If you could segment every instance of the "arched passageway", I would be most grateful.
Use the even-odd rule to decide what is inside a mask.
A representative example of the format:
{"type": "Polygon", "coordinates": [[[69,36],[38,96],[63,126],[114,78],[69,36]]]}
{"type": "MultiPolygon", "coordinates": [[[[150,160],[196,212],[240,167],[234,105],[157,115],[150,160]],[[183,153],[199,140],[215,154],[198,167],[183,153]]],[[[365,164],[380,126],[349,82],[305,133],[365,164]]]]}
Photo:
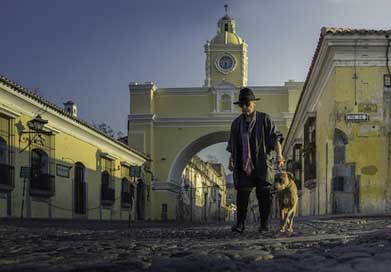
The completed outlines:
{"type": "Polygon", "coordinates": [[[227,142],[229,138],[229,131],[220,131],[218,132],[214,132],[200,137],[189,144],[182,149],[177,155],[173,162],[172,162],[168,176],[168,182],[172,182],[179,185],[180,183],[182,173],[186,165],[190,160],[193,156],[202,150],[207,147],[218,143],[227,142]]]}

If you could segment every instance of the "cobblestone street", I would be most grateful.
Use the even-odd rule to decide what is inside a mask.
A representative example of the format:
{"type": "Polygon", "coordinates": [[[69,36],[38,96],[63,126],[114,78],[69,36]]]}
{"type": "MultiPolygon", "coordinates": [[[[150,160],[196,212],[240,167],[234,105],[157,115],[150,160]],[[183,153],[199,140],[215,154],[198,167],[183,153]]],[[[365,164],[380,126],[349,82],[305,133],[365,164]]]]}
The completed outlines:
{"type": "Polygon", "coordinates": [[[126,222],[79,222],[75,225],[69,221],[27,221],[22,224],[15,221],[0,221],[0,271],[7,271],[346,271],[390,271],[391,263],[391,217],[333,217],[297,219],[293,236],[277,234],[277,221],[273,221],[271,232],[263,234],[257,233],[257,225],[249,225],[243,235],[232,233],[229,224],[192,225],[188,224],[136,222],[129,229],[126,222]]]}

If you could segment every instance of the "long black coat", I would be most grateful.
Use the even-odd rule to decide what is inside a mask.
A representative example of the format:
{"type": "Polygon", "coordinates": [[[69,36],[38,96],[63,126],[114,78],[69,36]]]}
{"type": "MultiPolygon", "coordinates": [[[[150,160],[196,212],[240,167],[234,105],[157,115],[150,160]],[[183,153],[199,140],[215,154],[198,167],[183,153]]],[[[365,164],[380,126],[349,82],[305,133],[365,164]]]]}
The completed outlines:
{"type": "MultiPolygon", "coordinates": [[[[271,152],[275,147],[276,141],[280,141],[281,144],[283,140],[282,135],[276,128],[269,115],[265,113],[256,111],[256,122],[255,126],[250,137],[250,150],[254,167],[255,174],[259,182],[266,182],[272,184],[274,179],[272,160],[271,152]]],[[[227,151],[231,153],[234,163],[233,176],[235,188],[241,187],[239,178],[242,171],[242,143],[240,129],[241,118],[242,119],[246,117],[242,114],[232,122],[230,134],[230,138],[228,142],[227,151]]]]}

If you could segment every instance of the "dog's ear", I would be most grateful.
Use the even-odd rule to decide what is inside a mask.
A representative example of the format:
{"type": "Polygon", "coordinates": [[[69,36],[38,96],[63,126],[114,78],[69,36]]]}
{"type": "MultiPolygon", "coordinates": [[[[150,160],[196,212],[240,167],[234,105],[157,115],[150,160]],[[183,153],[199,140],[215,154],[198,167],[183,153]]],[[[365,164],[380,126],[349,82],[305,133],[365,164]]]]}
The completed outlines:
{"type": "Polygon", "coordinates": [[[293,181],[295,181],[295,177],[294,176],[291,172],[287,172],[287,174],[290,180],[291,179],[293,181]]]}

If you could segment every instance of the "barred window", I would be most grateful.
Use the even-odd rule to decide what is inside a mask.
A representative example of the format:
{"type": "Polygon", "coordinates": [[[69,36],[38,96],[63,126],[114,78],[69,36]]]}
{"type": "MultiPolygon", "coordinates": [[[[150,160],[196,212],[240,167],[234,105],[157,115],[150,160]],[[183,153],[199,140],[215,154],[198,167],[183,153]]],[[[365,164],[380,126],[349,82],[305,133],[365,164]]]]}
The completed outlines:
{"type": "Polygon", "coordinates": [[[292,170],[294,173],[296,184],[299,190],[301,190],[302,186],[302,145],[300,144],[295,144],[293,151],[293,168],[292,170]]]}
{"type": "Polygon", "coordinates": [[[123,193],[129,193],[129,181],[125,178],[123,178],[122,180],[122,184],[121,188],[123,189],[121,189],[123,193]]]}
{"type": "Polygon", "coordinates": [[[6,165],[13,165],[14,159],[13,148],[11,147],[15,144],[13,144],[14,136],[13,138],[12,128],[14,120],[0,114],[0,163],[6,165]]]}
{"type": "Polygon", "coordinates": [[[49,173],[49,159],[47,153],[40,149],[33,149],[31,152],[31,164],[32,178],[38,178],[40,175],[49,173]]]}
{"type": "Polygon", "coordinates": [[[0,137],[0,163],[5,164],[7,163],[8,151],[7,143],[4,138],[0,137]]]}
{"type": "Polygon", "coordinates": [[[305,152],[304,159],[304,163],[305,167],[304,172],[305,180],[315,179],[316,177],[316,129],[315,131],[316,125],[316,118],[314,117],[309,117],[304,126],[304,148],[305,152]]]}
{"type": "Polygon", "coordinates": [[[113,161],[109,159],[105,158],[102,158],[102,169],[103,171],[107,171],[108,173],[112,173],[111,172],[113,168],[113,161]]]}

